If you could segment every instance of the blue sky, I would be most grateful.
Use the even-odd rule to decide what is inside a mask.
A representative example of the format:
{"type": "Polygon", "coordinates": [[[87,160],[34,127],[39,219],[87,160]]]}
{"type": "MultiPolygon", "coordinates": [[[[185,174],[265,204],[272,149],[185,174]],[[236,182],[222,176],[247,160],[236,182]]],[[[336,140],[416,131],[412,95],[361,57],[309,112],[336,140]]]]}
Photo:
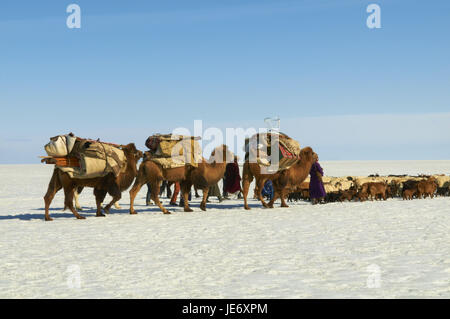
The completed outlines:
{"type": "Polygon", "coordinates": [[[43,1],[1,0],[0,5],[0,163],[38,163],[37,155],[45,155],[43,146],[51,136],[72,132],[78,135],[119,143],[135,142],[142,150],[147,136],[157,132],[168,132],[179,126],[193,128],[193,120],[204,120],[204,126],[231,127],[264,126],[264,117],[278,115],[281,119],[281,129],[296,138],[303,146],[310,145],[321,153],[321,160],[410,159],[450,159],[450,1],[442,1],[280,0],[223,0],[107,1],[99,0],[43,1]],[[372,3],[380,4],[382,28],[371,30],[366,27],[366,7],[372,3]],[[81,7],[82,29],[68,29],[66,7],[74,2],[81,7]]]}

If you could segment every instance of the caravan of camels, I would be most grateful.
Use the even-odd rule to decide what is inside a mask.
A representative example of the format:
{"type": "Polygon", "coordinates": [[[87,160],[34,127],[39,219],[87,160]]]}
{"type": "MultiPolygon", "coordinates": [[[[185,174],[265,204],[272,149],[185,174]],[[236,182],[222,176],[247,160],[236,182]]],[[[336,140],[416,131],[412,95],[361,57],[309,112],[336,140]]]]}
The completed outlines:
{"type": "Polygon", "coordinates": [[[275,130],[270,130],[265,133],[258,133],[245,140],[245,156],[241,179],[238,167],[234,177],[227,172],[229,168],[237,167],[237,156],[225,145],[215,147],[208,159],[203,158],[198,137],[169,134],[165,135],[157,134],[149,137],[145,143],[149,150],[144,153],[138,150],[134,144],[120,145],[76,137],[73,133],[53,137],[45,147],[48,156],[43,157],[41,162],[56,165],[44,197],[45,209],[45,220],[52,220],[49,213],[50,204],[58,191],[64,189],[64,207],[69,209],[77,219],[85,219],[79,214],[80,206],[77,202],[77,196],[84,187],[93,188],[96,201],[96,216],[105,216],[113,206],[118,204],[123,192],[130,188],[130,214],[136,214],[134,204],[136,197],[142,186],[147,185],[149,190],[148,196],[160,209],[165,214],[170,214],[169,210],[163,206],[160,200],[160,188],[162,183],[173,184],[181,190],[180,206],[184,207],[184,212],[193,212],[189,205],[191,189],[193,185],[197,196],[197,190],[202,190],[201,210],[205,211],[210,194],[219,192],[217,184],[222,180],[229,184],[232,178],[240,199],[242,194],[245,209],[249,210],[248,200],[250,185],[255,179],[254,196],[266,208],[273,208],[276,201],[281,199],[281,207],[289,207],[285,201],[310,200],[313,204],[340,201],[388,200],[387,198],[401,197],[405,200],[416,198],[440,196],[449,196],[450,184],[450,176],[413,176],[325,177],[318,161],[318,156],[311,147],[301,148],[298,142],[286,135],[275,130]],[[113,199],[105,207],[101,206],[108,193],[113,199]]]}

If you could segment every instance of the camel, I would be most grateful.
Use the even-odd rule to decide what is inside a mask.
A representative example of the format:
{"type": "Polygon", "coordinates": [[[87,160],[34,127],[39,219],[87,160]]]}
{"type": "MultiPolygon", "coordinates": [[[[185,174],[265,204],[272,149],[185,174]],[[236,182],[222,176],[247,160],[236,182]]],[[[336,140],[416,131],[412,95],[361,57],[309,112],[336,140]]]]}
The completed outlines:
{"type": "Polygon", "coordinates": [[[264,208],[273,208],[273,204],[280,196],[282,202],[281,207],[290,207],[286,204],[285,200],[288,190],[300,185],[306,178],[309,174],[311,167],[314,162],[313,156],[314,152],[309,146],[300,151],[300,160],[288,169],[271,174],[262,174],[260,166],[258,163],[245,162],[243,169],[243,179],[242,184],[244,200],[244,207],[247,211],[251,209],[248,205],[247,198],[249,187],[254,177],[256,181],[255,189],[257,189],[257,195],[264,208]],[[262,190],[267,179],[273,181],[274,191],[274,196],[270,203],[266,203],[262,195],[262,190]]]}
{"type": "Polygon", "coordinates": [[[88,179],[78,179],[72,178],[66,173],[55,167],[52,177],[50,181],[46,195],[44,196],[45,208],[45,220],[48,221],[54,220],[49,216],[49,207],[56,193],[62,188],[64,189],[65,199],[65,206],[70,209],[77,219],[86,219],[82,216],[76,211],[73,204],[74,200],[74,193],[78,187],[90,187],[94,188],[94,194],[96,198],[97,210],[96,217],[105,216],[102,212],[102,203],[107,193],[113,197],[111,202],[103,209],[105,213],[109,213],[110,208],[121,198],[121,192],[127,189],[133,182],[137,174],[137,163],[142,156],[142,152],[136,149],[135,145],[132,143],[121,147],[127,159],[127,165],[125,171],[115,177],[113,173],[107,174],[106,176],[88,179]]]}
{"type": "Polygon", "coordinates": [[[278,176],[274,179],[272,181],[274,189],[274,196],[268,204],[268,208],[273,208],[274,203],[279,197],[281,200],[281,207],[289,207],[285,200],[288,194],[289,189],[296,188],[300,187],[301,185],[309,175],[311,168],[315,161],[317,154],[313,151],[311,147],[306,147],[301,150],[300,155],[300,160],[293,165],[289,168],[280,172],[278,176]]]}
{"type": "Polygon", "coordinates": [[[188,195],[192,186],[203,191],[203,198],[199,208],[206,212],[206,202],[208,195],[209,187],[215,184],[223,178],[226,168],[226,164],[234,158],[234,154],[228,150],[227,145],[222,145],[213,150],[209,162],[204,159],[196,167],[186,164],[184,166],[173,168],[164,168],[160,165],[149,159],[145,160],[141,163],[135,183],[130,191],[130,214],[136,214],[134,207],[134,202],[135,198],[142,186],[147,183],[151,183],[151,198],[164,214],[171,214],[161,203],[158,196],[159,192],[160,184],[164,179],[170,182],[179,182],[184,202],[184,212],[190,212],[194,211],[189,206],[188,195]]]}

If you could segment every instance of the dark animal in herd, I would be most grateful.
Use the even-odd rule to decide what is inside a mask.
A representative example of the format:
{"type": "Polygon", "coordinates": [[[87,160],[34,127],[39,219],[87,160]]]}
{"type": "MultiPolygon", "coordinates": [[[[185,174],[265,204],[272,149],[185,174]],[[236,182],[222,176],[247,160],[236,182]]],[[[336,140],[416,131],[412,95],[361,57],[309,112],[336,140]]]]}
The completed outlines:
{"type": "Polygon", "coordinates": [[[450,187],[441,187],[437,189],[437,196],[450,196],[450,187]]]}
{"type": "Polygon", "coordinates": [[[352,201],[355,198],[357,194],[357,190],[354,188],[347,190],[342,192],[340,197],[340,201],[342,202],[346,200],[348,201],[352,201]]]}

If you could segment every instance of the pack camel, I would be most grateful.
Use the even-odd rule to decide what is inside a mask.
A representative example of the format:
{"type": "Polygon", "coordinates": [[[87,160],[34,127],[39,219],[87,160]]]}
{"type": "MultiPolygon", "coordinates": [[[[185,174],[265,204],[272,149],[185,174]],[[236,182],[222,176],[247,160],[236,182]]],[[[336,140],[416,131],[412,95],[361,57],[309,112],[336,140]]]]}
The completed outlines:
{"type": "Polygon", "coordinates": [[[111,172],[116,176],[126,168],[126,158],[124,152],[119,147],[119,145],[75,137],[72,133],[65,135],[61,135],[51,138],[49,143],[44,147],[48,155],[47,157],[43,157],[42,162],[49,164],[53,164],[62,171],[68,173],[71,178],[85,179],[105,176],[111,172]]]}
{"type": "Polygon", "coordinates": [[[163,135],[157,134],[149,137],[146,141],[146,145],[150,151],[145,153],[145,157],[144,160],[151,160],[160,165],[165,169],[182,167],[186,164],[189,164],[194,167],[197,167],[202,160],[202,149],[197,141],[201,138],[196,137],[168,134],[163,135]]]}
{"type": "Polygon", "coordinates": [[[250,138],[246,138],[245,143],[246,161],[256,159],[257,164],[268,167],[275,164],[278,172],[289,168],[299,160],[301,148],[299,143],[285,134],[274,132],[257,134],[256,134],[250,138]],[[272,140],[274,137],[278,138],[278,150],[272,150],[272,140]],[[278,163],[272,161],[271,163],[273,151],[278,152],[278,163]]]}

